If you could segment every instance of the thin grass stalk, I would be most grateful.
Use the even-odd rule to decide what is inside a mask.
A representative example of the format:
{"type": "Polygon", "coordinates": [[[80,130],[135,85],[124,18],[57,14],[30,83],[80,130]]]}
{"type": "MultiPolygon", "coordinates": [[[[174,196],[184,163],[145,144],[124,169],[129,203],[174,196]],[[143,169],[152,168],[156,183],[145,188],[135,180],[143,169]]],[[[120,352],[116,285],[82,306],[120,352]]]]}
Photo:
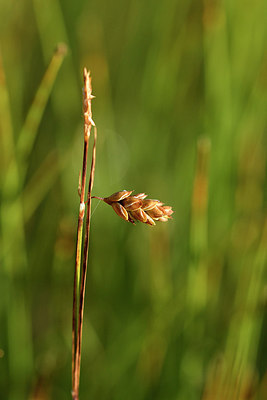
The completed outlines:
{"type": "Polygon", "coordinates": [[[85,204],[84,200],[85,192],[87,168],[88,156],[88,150],[91,128],[94,123],[92,119],[91,103],[92,95],[91,79],[90,74],[85,68],[84,71],[84,93],[83,100],[84,118],[84,141],[83,162],[81,178],[81,182],[79,182],[79,186],[80,202],[78,220],[77,232],[76,253],[74,275],[73,300],[72,330],[72,393],[73,399],[78,399],[79,375],[76,371],[80,368],[77,362],[78,357],[76,356],[78,348],[77,337],[77,320],[78,308],[77,304],[80,288],[81,263],[83,226],[85,210],[85,204]]]}
{"type": "MultiPolygon", "coordinates": [[[[77,245],[74,275],[73,299],[73,307],[72,330],[72,377],[73,399],[74,399],[75,390],[74,389],[76,386],[75,373],[76,365],[75,361],[77,337],[77,301],[78,281],[78,277],[80,272],[81,254],[82,237],[83,225],[83,216],[81,212],[81,206],[80,208],[78,221],[77,236],[77,245]]],[[[83,212],[84,214],[84,209],[83,212]]]]}
{"type": "Polygon", "coordinates": [[[75,371],[75,375],[77,399],[78,399],[79,388],[80,374],[81,351],[82,337],[83,318],[84,310],[84,303],[86,280],[88,262],[89,240],[90,229],[91,213],[91,196],[94,180],[95,167],[96,151],[96,145],[97,131],[94,127],[94,143],[93,147],[90,177],[88,188],[87,204],[86,221],[83,254],[83,265],[82,272],[80,289],[78,325],[77,342],[75,360],[76,369],[75,371]]]}

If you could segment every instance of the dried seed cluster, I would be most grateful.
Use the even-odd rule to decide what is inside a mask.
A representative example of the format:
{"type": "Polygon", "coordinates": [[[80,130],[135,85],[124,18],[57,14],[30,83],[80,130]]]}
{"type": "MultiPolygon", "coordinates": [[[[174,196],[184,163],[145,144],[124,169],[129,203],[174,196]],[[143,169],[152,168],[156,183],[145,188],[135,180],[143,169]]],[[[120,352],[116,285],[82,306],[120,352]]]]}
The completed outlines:
{"type": "Polygon", "coordinates": [[[117,192],[108,197],[101,199],[108,204],[111,205],[114,210],[121,218],[134,224],[136,220],[145,223],[149,225],[155,225],[155,221],[160,221],[165,222],[169,220],[173,212],[172,207],[168,206],[164,206],[163,203],[158,200],[146,199],[147,195],[143,193],[140,193],[135,195],[131,195],[133,191],[122,190],[124,191],[117,192]]]}

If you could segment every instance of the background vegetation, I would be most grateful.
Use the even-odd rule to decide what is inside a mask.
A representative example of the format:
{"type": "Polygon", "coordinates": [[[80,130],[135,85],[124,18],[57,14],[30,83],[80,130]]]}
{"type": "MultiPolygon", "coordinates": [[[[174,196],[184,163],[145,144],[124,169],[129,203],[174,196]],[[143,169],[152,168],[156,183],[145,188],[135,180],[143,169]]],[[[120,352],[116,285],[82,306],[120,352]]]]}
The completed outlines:
{"type": "Polygon", "coordinates": [[[0,397],[7,400],[36,399],[66,399],[71,397],[71,324],[74,253],[78,207],[77,185],[82,156],[82,70],[85,65],[92,70],[94,94],[93,113],[98,129],[98,145],[94,195],[105,196],[122,189],[142,191],[173,206],[175,212],[173,221],[152,228],[140,224],[135,227],[120,220],[110,208],[94,200],[83,342],[81,381],[81,399],[116,400],[262,399],[266,398],[266,300],[266,252],[267,230],[266,207],[266,56],[264,49],[267,28],[263,1],[175,0],[156,1],[58,0],[8,1],[0,0],[1,65],[0,72],[0,189],[1,193],[0,286],[0,397]],[[61,41],[68,45],[68,53],[63,62],[61,53],[55,58],[36,99],[36,94],[55,47],[61,41]]]}

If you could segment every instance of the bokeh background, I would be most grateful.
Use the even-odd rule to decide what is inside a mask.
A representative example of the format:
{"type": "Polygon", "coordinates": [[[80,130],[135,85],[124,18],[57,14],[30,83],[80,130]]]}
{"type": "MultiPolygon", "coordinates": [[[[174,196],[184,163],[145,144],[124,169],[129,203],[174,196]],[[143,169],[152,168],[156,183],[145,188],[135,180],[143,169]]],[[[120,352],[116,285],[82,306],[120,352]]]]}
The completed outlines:
{"type": "Polygon", "coordinates": [[[79,200],[77,192],[78,176],[82,161],[83,135],[82,100],[82,71],[84,66],[91,70],[93,79],[93,115],[98,128],[97,158],[94,194],[102,197],[123,189],[145,192],[152,198],[158,198],[175,209],[174,220],[152,227],[140,224],[133,226],[119,219],[110,207],[94,199],[83,335],[80,399],[163,400],[267,399],[266,304],[267,293],[266,278],[267,225],[266,212],[266,112],[267,60],[265,50],[267,28],[263,0],[246,1],[192,0],[146,0],[6,1],[0,0],[0,146],[1,205],[0,274],[0,398],[9,400],[34,399],[67,399],[71,397],[71,324],[74,257],[79,200]],[[54,57],[54,48],[64,42],[68,48],[67,55],[62,44],[54,57]]]}

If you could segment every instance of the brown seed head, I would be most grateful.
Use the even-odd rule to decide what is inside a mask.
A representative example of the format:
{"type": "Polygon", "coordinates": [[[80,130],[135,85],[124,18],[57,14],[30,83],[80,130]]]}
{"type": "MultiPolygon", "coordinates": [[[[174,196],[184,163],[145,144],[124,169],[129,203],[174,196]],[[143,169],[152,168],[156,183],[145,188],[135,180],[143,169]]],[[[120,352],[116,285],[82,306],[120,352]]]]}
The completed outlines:
{"type": "Polygon", "coordinates": [[[115,193],[109,196],[102,199],[103,201],[112,206],[112,207],[117,214],[118,215],[125,220],[135,224],[135,221],[139,221],[147,224],[152,226],[155,225],[155,221],[165,222],[172,218],[171,216],[173,211],[171,206],[164,206],[163,203],[158,200],[146,199],[147,195],[144,193],[140,193],[136,195],[131,195],[132,191],[123,190],[115,193]]]}

